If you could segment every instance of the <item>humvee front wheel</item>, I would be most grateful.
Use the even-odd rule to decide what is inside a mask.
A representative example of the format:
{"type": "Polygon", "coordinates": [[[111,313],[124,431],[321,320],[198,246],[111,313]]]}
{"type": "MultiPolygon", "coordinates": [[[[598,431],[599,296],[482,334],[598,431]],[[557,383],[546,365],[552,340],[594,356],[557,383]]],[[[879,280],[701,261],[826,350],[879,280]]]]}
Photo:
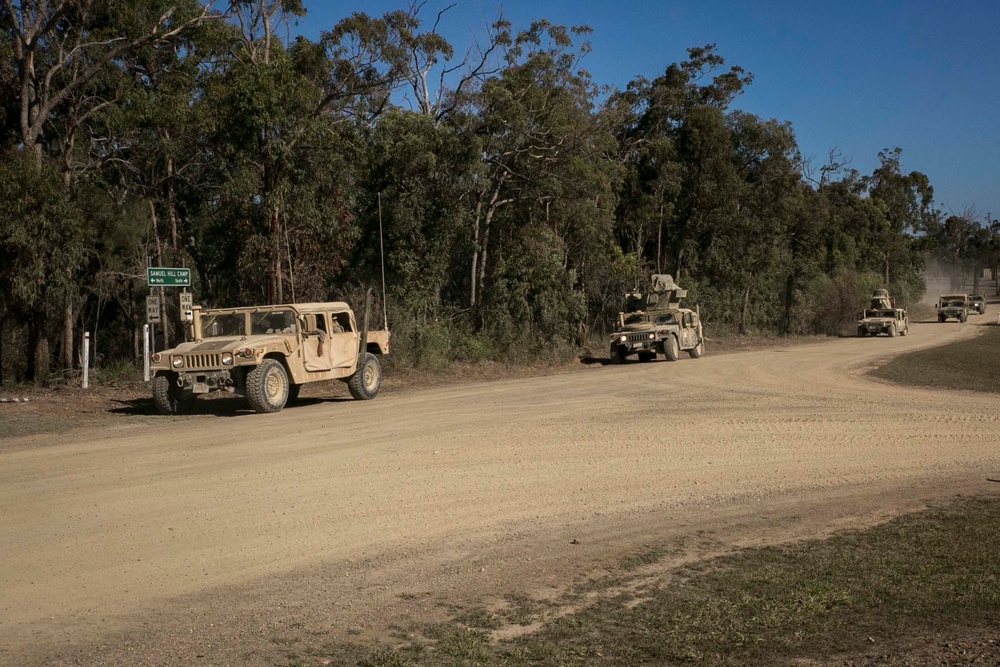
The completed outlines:
{"type": "Polygon", "coordinates": [[[153,397],[157,410],[164,415],[176,415],[185,413],[189,410],[195,399],[194,395],[185,395],[177,385],[173,373],[169,374],[161,374],[154,377],[153,382],[153,397]]]}
{"type": "Polygon", "coordinates": [[[959,320],[961,323],[965,323],[967,320],[967,316],[964,314],[962,314],[959,319],[959,320]]]}
{"type": "Polygon", "coordinates": [[[370,353],[365,353],[363,360],[356,372],[350,377],[347,384],[352,397],[358,400],[369,400],[375,398],[379,391],[382,377],[380,364],[376,356],[370,353]]]}
{"type": "Polygon", "coordinates": [[[616,344],[611,346],[610,353],[609,355],[611,363],[616,364],[624,364],[627,356],[625,348],[616,344]]]}
{"type": "Polygon", "coordinates": [[[700,358],[704,353],[704,341],[702,340],[693,348],[689,350],[689,354],[691,358],[696,359],[700,358]]]}
{"type": "Polygon", "coordinates": [[[264,359],[261,364],[249,371],[246,378],[246,395],[252,409],[259,413],[274,413],[279,411],[286,405],[289,395],[289,383],[288,376],[282,364],[275,359],[264,359]]]}
{"type": "Polygon", "coordinates": [[[888,333],[889,337],[895,337],[897,334],[897,330],[895,324],[893,324],[889,326],[888,333]]]}
{"type": "Polygon", "coordinates": [[[668,335],[664,342],[663,341],[664,354],[667,360],[672,361],[678,360],[680,355],[680,349],[678,341],[676,337],[672,335],[668,335]]]}

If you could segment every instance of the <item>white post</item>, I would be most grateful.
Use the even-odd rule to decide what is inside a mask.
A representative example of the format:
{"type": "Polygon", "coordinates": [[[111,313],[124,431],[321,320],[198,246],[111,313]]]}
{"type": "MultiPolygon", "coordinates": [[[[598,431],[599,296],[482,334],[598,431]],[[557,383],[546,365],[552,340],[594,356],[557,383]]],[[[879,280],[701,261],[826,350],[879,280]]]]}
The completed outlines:
{"type": "Polygon", "coordinates": [[[150,324],[143,324],[143,378],[144,382],[150,382],[150,324]]]}
{"type": "Polygon", "coordinates": [[[90,342],[90,332],[84,332],[83,348],[82,379],[82,388],[87,389],[89,386],[89,364],[90,342]]]}

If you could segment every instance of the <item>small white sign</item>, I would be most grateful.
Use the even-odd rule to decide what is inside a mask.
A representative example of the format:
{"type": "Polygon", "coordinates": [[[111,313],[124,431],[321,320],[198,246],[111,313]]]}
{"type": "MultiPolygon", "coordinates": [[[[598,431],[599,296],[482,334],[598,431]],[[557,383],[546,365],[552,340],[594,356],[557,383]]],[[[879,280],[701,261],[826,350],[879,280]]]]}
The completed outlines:
{"type": "Polygon", "coordinates": [[[189,292],[183,292],[179,294],[180,318],[182,322],[193,322],[193,294],[189,292]]]}
{"type": "Polygon", "coordinates": [[[158,296],[148,295],[146,298],[146,321],[150,324],[156,324],[161,322],[160,305],[160,300],[158,296]]]}

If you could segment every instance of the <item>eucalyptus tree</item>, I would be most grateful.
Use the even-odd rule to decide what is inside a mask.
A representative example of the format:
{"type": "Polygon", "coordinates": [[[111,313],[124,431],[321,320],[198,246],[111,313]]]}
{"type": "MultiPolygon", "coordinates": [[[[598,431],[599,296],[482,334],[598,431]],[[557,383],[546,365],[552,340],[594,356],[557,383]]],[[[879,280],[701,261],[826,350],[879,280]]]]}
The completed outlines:
{"type": "MultiPolygon", "coordinates": [[[[93,114],[117,102],[116,87],[101,79],[114,78],[113,71],[124,56],[146,46],[169,44],[192,28],[214,17],[210,5],[191,0],[110,3],[93,0],[4,0],[0,7],[0,25],[9,41],[8,60],[0,71],[14,70],[16,85],[13,101],[18,113],[13,142],[21,152],[30,155],[35,171],[42,172],[47,154],[61,165],[64,197],[71,197],[77,137],[82,126],[93,114]]],[[[60,224],[59,220],[46,225],[36,221],[35,237],[40,251],[31,255],[39,265],[33,271],[48,277],[36,294],[32,309],[34,380],[46,383],[49,371],[49,302],[57,297],[64,302],[64,356],[67,364],[72,363],[72,290],[65,288],[62,295],[49,293],[47,286],[69,283],[78,267],[72,263],[59,263],[71,257],[56,246],[62,236],[47,234],[60,224]],[[55,280],[55,274],[66,274],[67,280],[55,280]]]]}
{"type": "Polygon", "coordinates": [[[618,212],[620,238],[627,244],[625,250],[641,253],[658,271],[669,271],[678,275],[697,258],[697,229],[702,220],[701,204],[716,206],[721,202],[705,200],[699,181],[712,173],[700,160],[725,159],[732,151],[726,145],[725,113],[731,103],[752,80],[753,76],[738,66],[725,67],[725,60],[717,53],[713,44],[688,49],[688,60],[666,66],[663,74],[650,81],[640,76],[615,96],[616,104],[629,110],[620,130],[621,157],[628,170],[618,212]]]}

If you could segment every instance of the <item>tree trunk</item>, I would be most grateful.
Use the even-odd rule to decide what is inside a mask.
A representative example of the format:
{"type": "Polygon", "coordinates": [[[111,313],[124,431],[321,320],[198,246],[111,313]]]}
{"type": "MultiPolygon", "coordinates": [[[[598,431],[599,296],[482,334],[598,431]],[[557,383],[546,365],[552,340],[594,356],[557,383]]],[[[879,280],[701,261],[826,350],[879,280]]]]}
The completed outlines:
{"type": "Polygon", "coordinates": [[[471,261],[469,309],[474,312],[477,304],[477,284],[479,253],[480,233],[480,218],[482,207],[482,200],[476,202],[473,232],[473,245],[471,261]]]}
{"type": "Polygon", "coordinates": [[[741,306],[738,328],[738,332],[741,336],[746,334],[746,320],[749,303],[752,290],[752,287],[748,284],[745,290],[741,306]]]}
{"type": "MultiPolygon", "coordinates": [[[[176,210],[175,195],[173,179],[174,166],[172,158],[168,158],[166,166],[167,172],[166,197],[167,212],[170,225],[170,231],[171,247],[176,255],[178,248],[178,218],[176,210]]],[[[166,137],[169,138],[169,133],[166,137]]]]}
{"type": "Polygon", "coordinates": [[[36,386],[47,387],[49,383],[50,365],[50,352],[48,336],[48,317],[46,307],[46,299],[44,294],[35,303],[32,315],[30,336],[33,340],[33,352],[30,376],[36,386]]]}
{"type": "Polygon", "coordinates": [[[72,370],[74,366],[74,312],[71,295],[67,295],[64,313],[64,325],[62,346],[63,352],[63,361],[64,369],[68,371],[72,370]]]}

